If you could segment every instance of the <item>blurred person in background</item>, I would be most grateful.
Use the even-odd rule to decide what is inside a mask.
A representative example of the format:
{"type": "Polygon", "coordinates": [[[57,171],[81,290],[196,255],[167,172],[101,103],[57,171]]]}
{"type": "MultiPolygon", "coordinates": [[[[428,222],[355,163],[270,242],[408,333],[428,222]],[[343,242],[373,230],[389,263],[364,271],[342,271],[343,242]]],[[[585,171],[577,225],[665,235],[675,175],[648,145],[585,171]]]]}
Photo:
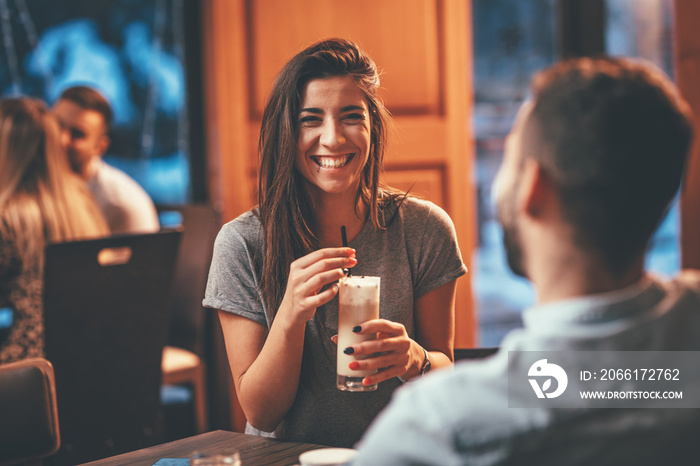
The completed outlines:
{"type": "Polygon", "coordinates": [[[90,190],[107,221],[112,234],[125,233],[142,233],[157,232],[160,227],[156,209],[150,197],[138,183],[122,171],[106,163],[102,157],[110,145],[109,132],[113,117],[112,109],[106,98],[94,89],[86,86],[76,86],[64,89],[52,110],[67,134],[65,139],[68,156],[73,170],[86,181],[90,190]]]}
{"type": "Polygon", "coordinates": [[[0,364],[31,357],[43,357],[43,344],[44,338],[42,297],[44,249],[47,243],[109,236],[108,226],[84,183],[71,169],[61,139],[63,134],[55,117],[48,112],[44,103],[30,98],[0,99],[0,309],[11,314],[12,324],[7,335],[0,343],[0,364]]]}

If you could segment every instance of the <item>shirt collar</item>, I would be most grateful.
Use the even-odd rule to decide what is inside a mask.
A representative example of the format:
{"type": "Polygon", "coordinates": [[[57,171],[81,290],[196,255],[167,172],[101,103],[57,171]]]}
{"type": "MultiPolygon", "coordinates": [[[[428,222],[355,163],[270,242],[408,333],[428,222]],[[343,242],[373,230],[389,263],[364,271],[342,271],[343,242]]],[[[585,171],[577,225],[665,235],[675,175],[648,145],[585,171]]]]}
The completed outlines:
{"type": "Polygon", "coordinates": [[[662,298],[663,293],[653,277],[645,274],[642,278],[633,284],[622,289],[598,294],[583,296],[535,306],[526,309],[523,313],[524,326],[529,329],[535,329],[557,325],[575,325],[608,322],[627,317],[652,306],[662,298]]]}

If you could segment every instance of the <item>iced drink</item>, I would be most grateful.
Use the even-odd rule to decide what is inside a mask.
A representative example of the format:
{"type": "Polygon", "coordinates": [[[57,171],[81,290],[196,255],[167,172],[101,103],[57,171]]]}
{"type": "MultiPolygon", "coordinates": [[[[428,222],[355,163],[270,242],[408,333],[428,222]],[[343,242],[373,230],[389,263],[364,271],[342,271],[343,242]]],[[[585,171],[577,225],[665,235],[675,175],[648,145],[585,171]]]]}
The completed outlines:
{"type": "Polygon", "coordinates": [[[353,328],[369,320],[379,318],[380,286],[380,277],[358,276],[350,276],[339,280],[339,316],[337,370],[337,386],[340,390],[351,391],[369,391],[376,390],[377,384],[365,386],[361,383],[364,377],[374,374],[377,370],[361,371],[349,369],[349,364],[353,361],[367,358],[369,355],[358,356],[352,355],[347,355],[342,351],[346,348],[367,340],[376,339],[376,334],[365,334],[361,335],[353,332],[353,328]]]}

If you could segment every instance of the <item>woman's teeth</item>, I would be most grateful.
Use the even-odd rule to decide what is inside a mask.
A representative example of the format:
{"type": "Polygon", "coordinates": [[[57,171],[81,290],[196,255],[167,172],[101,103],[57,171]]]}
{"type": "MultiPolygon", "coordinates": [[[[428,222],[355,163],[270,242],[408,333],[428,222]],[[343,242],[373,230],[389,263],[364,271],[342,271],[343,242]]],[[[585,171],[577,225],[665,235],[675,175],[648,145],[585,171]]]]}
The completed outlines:
{"type": "Polygon", "coordinates": [[[316,164],[324,168],[340,168],[346,165],[352,156],[352,153],[344,156],[338,157],[330,157],[316,156],[312,157],[316,164]]]}

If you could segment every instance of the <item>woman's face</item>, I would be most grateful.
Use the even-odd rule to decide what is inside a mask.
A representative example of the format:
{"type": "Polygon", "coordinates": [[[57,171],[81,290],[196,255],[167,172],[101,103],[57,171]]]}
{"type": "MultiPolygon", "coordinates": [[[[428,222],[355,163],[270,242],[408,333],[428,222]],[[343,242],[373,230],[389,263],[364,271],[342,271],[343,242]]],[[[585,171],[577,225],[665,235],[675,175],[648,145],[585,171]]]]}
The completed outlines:
{"type": "Polygon", "coordinates": [[[368,107],[364,95],[349,76],[345,76],[310,80],[303,92],[301,110],[298,117],[299,129],[298,148],[295,165],[304,178],[321,192],[331,194],[356,193],[359,185],[359,177],[367,161],[370,147],[371,125],[368,107]]]}

